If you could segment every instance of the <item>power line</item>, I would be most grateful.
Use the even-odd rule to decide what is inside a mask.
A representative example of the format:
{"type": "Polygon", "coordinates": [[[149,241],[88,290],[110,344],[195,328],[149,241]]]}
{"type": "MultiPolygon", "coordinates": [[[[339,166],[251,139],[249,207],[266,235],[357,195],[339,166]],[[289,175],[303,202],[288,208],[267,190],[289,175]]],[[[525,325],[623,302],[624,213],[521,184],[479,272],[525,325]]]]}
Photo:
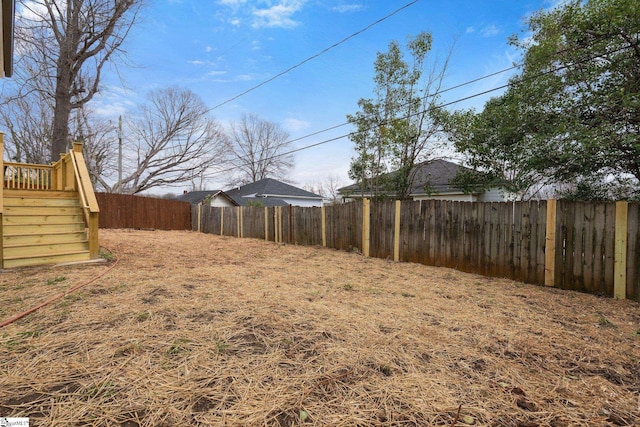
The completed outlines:
{"type": "Polygon", "coordinates": [[[258,84],[233,97],[228,99],[223,102],[216,105],[208,111],[212,111],[237,99],[271,82],[295,69],[335,48],[353,38],[395,15],[401,11],[411,6],[420,0],[414,0],[395,10],[389,14],[368,25],[364,28],[350,35],[328,47],[281,72],[258,84]]]}
{"type": "MultiPolygon", "coordinates": [[[[425,99],[439,95],[483,80],[521,67],[524,65],[524,61],[519,63],[515,63],[511,66],[467,81],[438,91],[434,93],[428,94],[424,97],[425,99]]],[[[286,144],[296,142],[325,132],[349,125],[351,122],[343,122],[343,123],[336,125],[287,141],[286,144]]],[[[615,36],[607,36],[597,37],[584,47],[589,47],[597,42],[607,38],[614,38],[615,36]]],[[[559,55],[572,49],[566,48],[555,52],[554,55],[559,55]]],[[[503,86],[487,91],[490,92],[504,88],[509,85],[503,85],[503,86]]],[[[608,53],[615,53],[632,45],[630,45],[608,53]]],[[[597,55],[593,57],[586,59],[586,61],[597,58],[597,55]]],[[[487,93],[481,93],[474,96],[471,96],[471,98],[482,95],[487,93]]],[[[453,103],[461,102],[467,98],[455,101],[453,103]]],[[[539,76],[545,75],[542,72],[539,76]]],[[[408,105],[408,103],[403,105],[404,106],[408,105]]]]}
{"type": "MultiPolygon", "coordinates": [[[[425,95],[425,99],[431,97],[475,83],[485,79],[490,78],[495,76],[522,66],[522,64],[517,64],[486,75],[452,86],[439,91],[437,93],[425,95]]],[[[323,133],[352,124],[349,122],[344,122],[339,124],[293,139],[286,142],[286,144],[299,141],[323,133]]]]}
{"type": "MultiPolygon", "coordinates": [[[[338,136],[284,152],[274,155],[264,160],[269,160],[285,156],[292,154],[332,142],[352,135],[354,132],[349,133],[338,136]]],[[[526,78],[521,79],[518,83],[526,81],[531,81],[546,75],[574,66],[586,63],[601,56],[600,53],[571,64],[559,66],[526,78]]],[[[461,102],[491,93],[514,85],[513,81],[506,84],[445,103],[434,107],[440,109],[461,102]]],[[[458,85],[444,90],[446,91],[466,85],[495,75],[498,73],[521,67],[522,63],[505,69],[458,85]]],[[[384,122],[373,125],[369,129],[394,122],[400,120],[404,120],[417,115],[426,113],[427,110],[420,111],[400,118],[394,118],[384,122]]],[[[290,143],[296,141],[347,125],[349,122],[333,126],[287,142],[290,143]]],[[[611,51],[605,53],[609,55],[633,47],[632,43],[611,51]]],[[[219,174],[232,171],[236,167],[232,167],[215,172],[215,174],[219,174]]]]}

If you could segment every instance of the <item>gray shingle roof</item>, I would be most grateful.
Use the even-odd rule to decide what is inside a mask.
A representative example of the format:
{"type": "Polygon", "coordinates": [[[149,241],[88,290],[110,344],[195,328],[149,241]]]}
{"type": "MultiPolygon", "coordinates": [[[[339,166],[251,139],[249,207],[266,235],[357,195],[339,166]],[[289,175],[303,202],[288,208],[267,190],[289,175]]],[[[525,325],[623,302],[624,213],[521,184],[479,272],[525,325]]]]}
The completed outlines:
{"type": "MultiPolygon", "coordinates": [[[[413,196],[426,194],[434,190],[439,193],[456,192],[463,191],[459,187],[453,186],[450,182],[455,177],[462,166],[445,160],[436,160],[425,162],[416,165],[414,171],[415,177],[411,188],[409,194],[413,196]]],[[[356,183],[339,189],[338,191],[343,194],[348,193],[360,195],[361,189],[361,185],[356,183]]]]}
{"type": "Polygon", "coordinates": [[[267,178],[233,189],[226,191],[226,194],[235,200],[239,205],[246,205],[249,199],[245,196],[255,195],[255,201],[262,201],[264,206],[282,206],[289,204],[281,200],[279,201],[284,204],[266,204],[272,202],[265,202],[266,199],[293,198],[310,199],[323,200],[322,196],[310,192],[302,189],[271,178],[267,178]]]}

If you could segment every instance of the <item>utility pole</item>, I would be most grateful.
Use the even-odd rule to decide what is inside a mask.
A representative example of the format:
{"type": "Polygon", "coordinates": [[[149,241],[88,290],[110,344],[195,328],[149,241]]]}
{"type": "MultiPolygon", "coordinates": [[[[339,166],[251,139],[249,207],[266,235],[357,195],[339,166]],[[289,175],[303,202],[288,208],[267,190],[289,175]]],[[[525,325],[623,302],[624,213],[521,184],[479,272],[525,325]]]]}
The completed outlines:
{"type": "Polygon", "coordinates": [[[119,116],[118,129],[118,141],[119,145],[118,156],[118,193],[122,195],[122,116],[119,116]]]}

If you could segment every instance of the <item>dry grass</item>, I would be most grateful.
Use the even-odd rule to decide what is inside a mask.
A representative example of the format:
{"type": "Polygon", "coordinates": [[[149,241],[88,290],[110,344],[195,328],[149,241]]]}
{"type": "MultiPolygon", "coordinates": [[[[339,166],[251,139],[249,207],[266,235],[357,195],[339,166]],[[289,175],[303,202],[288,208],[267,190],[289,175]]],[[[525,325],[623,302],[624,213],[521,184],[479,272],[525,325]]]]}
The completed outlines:
{"type": "MultiPolygon", "coordinates": [[[[357,254],[184,232],[101,230],[101,243],[120,259],[114,269],[92,284],[0,330],[0,416],[30,417],[32,426],[94,425],[99,426],[276,425],[393,425],[592,426],[640,424],[640,304],[474,276],[452,270],[363,258],[357,254]]],[[[5,319],[110,268],[102,265],[17,269],[0,273],[0,319],[5,319]]]]}

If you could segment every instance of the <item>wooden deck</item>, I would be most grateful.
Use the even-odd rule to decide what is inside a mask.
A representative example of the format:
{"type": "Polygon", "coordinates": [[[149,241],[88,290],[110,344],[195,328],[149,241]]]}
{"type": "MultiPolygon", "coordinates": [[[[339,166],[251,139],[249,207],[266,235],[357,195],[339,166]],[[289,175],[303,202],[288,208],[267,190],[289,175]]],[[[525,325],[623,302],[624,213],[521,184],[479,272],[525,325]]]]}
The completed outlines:
{"type": "Polygon", "coordinates": [[[50,166],[2,162],[1,157],[3,146],[0,134],[0,170],[5,171],[0,190],[0,259],[2,268],[22,267],[31,265],[85,261],[98,258],[98,206],[83,157],[81,144],[74,144],[74,149],[61,157],[59,161],[50,166]]]}

